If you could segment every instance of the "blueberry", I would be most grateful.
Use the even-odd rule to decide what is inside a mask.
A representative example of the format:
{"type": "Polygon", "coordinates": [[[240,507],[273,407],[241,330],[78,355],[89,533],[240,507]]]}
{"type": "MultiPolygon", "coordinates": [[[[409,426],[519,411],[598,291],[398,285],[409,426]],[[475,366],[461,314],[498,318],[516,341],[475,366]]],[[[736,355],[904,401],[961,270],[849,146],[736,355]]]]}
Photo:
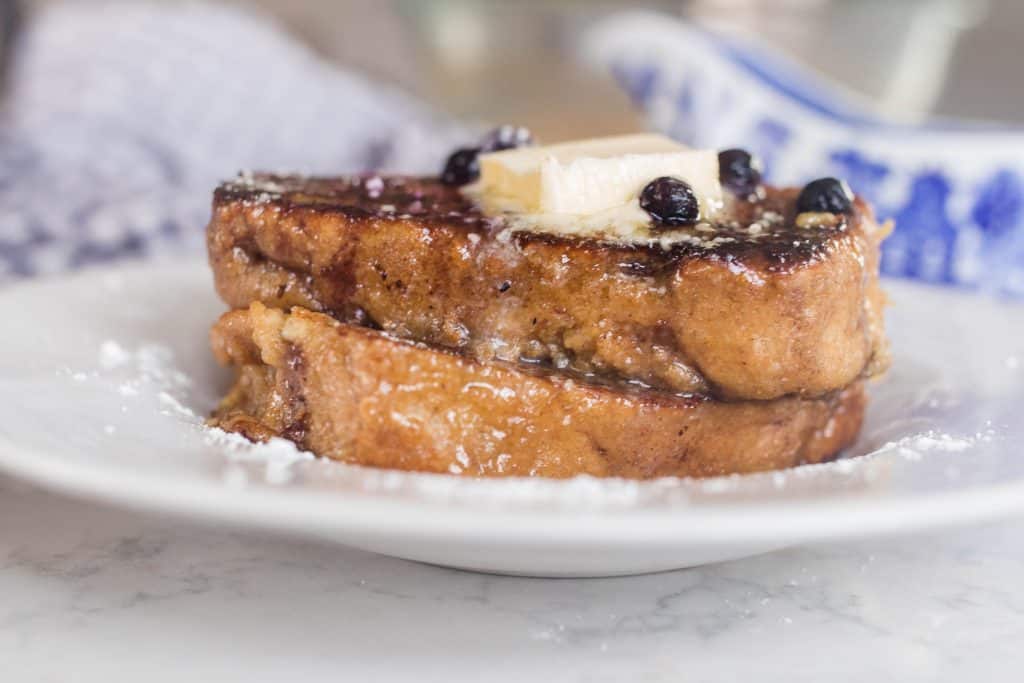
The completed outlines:
{"type": "Polygon", "coordinates": [[[849,213],[852,208],[854,196],[848,185],[843,181],[835,178],[827,177],[812,181],[804,187],[797,199],[797,209],[799,213],[808,212],[849,213]]]}
{"type": "Polygon", "coordinates": [[[494,129],[485,136],[481,143],[481,152],[491,152],[517,148],[533,144],[533,139],[529,130],[524,127],[506,124],[494,129]]]}
{"type": "Polygon", "coordinates": [[[738,195],[746,196],[754,192],[761,180],[761,165],[759,160],[743,149],[728,149],[718,153],[720,182],[728,189],[738,195]]]}
{"type": "Polygon", "coordinates": [[[440,177],[442,184],[453,186],[462,186],[473,182],[479,178],[480,173],[478,157],[479,148],[459,148],[449,156],[440,177]]]}
{"type": "Polygon", "coordinates": [[[700,206],[696,195],[690,185],[683,181],[672,177],[659,177],[645,186],[640,195],[640,206],[659,224],[674,226],[679,225],[692,225],[700,219],[700,206]]]}

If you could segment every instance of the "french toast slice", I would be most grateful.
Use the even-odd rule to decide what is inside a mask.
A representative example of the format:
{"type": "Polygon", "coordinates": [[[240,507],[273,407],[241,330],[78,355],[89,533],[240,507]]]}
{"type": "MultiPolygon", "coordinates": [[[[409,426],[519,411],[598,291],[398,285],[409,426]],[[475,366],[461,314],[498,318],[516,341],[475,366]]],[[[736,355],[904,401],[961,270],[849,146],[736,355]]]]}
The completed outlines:
{"type": "Polygon", "coordinates": [[[680,228],[682,239],[670,245],[627,243],[513,230],[502,216],[485,216],[471,198],[435,179],[400,177],[314,178],[256,174],[220,186],[215,193],[207,246],[218,292],[232,308],[245,308],[255,301],[283,309],[299,306],[406,338],[456,350],[476,359],[538,364],[596,379],[630,382],[671,393],[693,393],[731,400],[827,395],[884,369],[888,362],[882,324],[883,296],[878,286],[879,243],[884,236],[867,205],[858,198],[850,215],[836,215],[833,224],[799,227],[795,213],[796,189],[768,189],[757,201],[733,200],[710,234],[705,225],[680,228]]]}
{"type": "Polygon", "coordinates": [[[480,476],[526,476],[567,477],[581,474],[643,478],[674,475],[700,477],[767,470],[828,460],[856,437],[866,403],[861,382],[815,398],[788,397],[770,401],[725,402],[642,389],[628,383],[600,384],[580,381],[567,373],[494,361],[484,363],[449,350],[433,348],[297,307],[289,313],[254,302],[248,309],[226,312],[210,332],[216,359],[237,369],[235,386],[214,413],[212,424],[259,441],[279,435],[319,455],[367,466],[480,476]]]}

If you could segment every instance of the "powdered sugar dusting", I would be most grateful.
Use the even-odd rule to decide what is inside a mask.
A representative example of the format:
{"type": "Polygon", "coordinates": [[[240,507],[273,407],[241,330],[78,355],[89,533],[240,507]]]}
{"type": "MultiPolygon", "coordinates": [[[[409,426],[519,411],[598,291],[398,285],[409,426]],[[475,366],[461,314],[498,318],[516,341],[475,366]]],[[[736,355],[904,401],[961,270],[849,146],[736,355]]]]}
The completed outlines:
{"type": "Polygon", "coordinates": [[[99,359],[100,367],[107,370],[122,366],[131,360],[131,355],[119,344],[113,340],[106,340],[101,345],[99,359]]]}
{"type": "MultiPolygon", "coordinates": [[[[893,438],[859,457],[764,474],[727,476],[701,480],[667,478],[650,481],[633,481],[582,476],[562,481],[526,478],[482,479],[382,470],[319,459],[284,439],[274,438],[265,443],[252,443],[240,435],[207,426],[205,420],[214,400],[198,401],[196,382],[178,368],[172,350],[160,344],[144,343],[133,348],[111,339],[102,342],[97,350],[95,369],[66,370],[73,382],[102,382],[122,400],[121,411],[131,417],[138,410],[152,410],[198,431],[202,444],[223,457],[221,480],[226,488],[241,489],[254,484],[286,486],[305,481],[309,475],[331,487],[373,496],[400,497],[411,495],[456,504],[479,506],[519,506],[576,510],[618,508],[639,508],[653,504],[685,505],[709,502],[772,498],[785,499],[827,490],[858,491],[887,479],[895,462],[914,463],[932,456],[967,456],[978,443],[993,437],[987,432],[958,436],[935,430],[921,430],[893,438]]],[[[100,426],[105,438],[124,438],[125,430],[112,423],[100,426]]],[[[958,477],[967,467],[949,462],[943,469],[947,477],[958,477]]],[[[917,402],[931,411],[941,404],[932,399],[917,402]]],[[[487,385],[479,387],[499,396],[500,388],[487,385]]],[[[469,462],[464,453],[455,462],[469,462]]]]}
{"type": "Polygon", "coordinates": [[[157,396],[160,402],[164,407],[161,412],[165,415],[171,415],[173,414],[190,419],[196,417],[195,413],[190,409],[185,406],[174,396],[166,391],[160,391],[157,396]]]}
{"type": "MultiPolygon", "coordinates": [[[[74,382],[95,382],[99,385],[110,386],[116,394],[127,402],[121,405],[121,414],[130,413],[130,406],[147,404],[147,399],[153,399],[158,414],[178,420],[201,432],[204,443],[222,452],[230,466],[225,469],[224,484],[236,488],[247,484],[251,478],[242,464],[262,465],[264,481],[269,484],[286,484],[294,478],[293,465],[315,459],[312,454],[301,450],[287,440],[275,438],[263,444],[253,443],[241,436],[206,426],[204,416],[207,410],[194,410],[188,389],[193,385],[193,380],[177,367],[173,351],[165,345],[154,343],[143,344],[132,350],[113,340],[105,340],[100,344],[97,355],[97,368],[89,371],[67,371],[74,382]]],[[[101,428],[104,436],[116,438],[120,431],[115,424],[106,424],[101,428]]]]}
{"type": "Polygon", "coordinates": [[[936,452],[957,453],[967,451],[979,440],[992,439],[991,432],[980,433],[970,438],[959,438],[948,434],[929,432],[922,434],[909,436],[886,444],[868,457],[876,457],[888,453],[894,453],[902,457],[912,460],[918,460],[926,456],[930,452],[936,452]]]}
{"type": "MultiPolygon", "coordinates": [[[[315,459],[314,454],[298,449],[294,443],[280,438],[273,438],[264,443],[254,443],[239,435],[214,427],[204,427],[204,442],[223,451],[227,459],[234,463],[256,463],[264,465],[264,480],[269,484],[284,484],[292,481],[295,475],[293,466],[298,463],[315,459]]],[[[228,468],[225,472],[225,483],[236,488],[247,481],[245,470],[240,468],[228,468]]]]}

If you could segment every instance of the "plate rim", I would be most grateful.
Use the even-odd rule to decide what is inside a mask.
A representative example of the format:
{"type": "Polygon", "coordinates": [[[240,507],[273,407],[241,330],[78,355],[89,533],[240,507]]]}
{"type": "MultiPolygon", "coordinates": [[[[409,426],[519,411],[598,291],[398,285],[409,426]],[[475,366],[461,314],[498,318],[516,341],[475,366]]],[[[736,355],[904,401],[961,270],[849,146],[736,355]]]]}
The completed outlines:
{"type": "MultiPolygon", "coordinates": [[[[398,500],[364,494],[354,497],[321,492],[298,492],[260,486],[238,490],[210,481],[181,482],[107,468],[93,468],[15,445],[0,434],[0,470],[45,489],[78,498],[135,509],[168,513],[181,517],[321,535],[374,533],[430,539],[451,538],[454,533],[465,540],[493,538],[498,527],[504,540],[559,542],[569,539],[579,542],[614,542],[618,545],[695,542],[703,544],[780,541],[788,543],[907,533],[924,529],[972,524],[1024,513],[1024,481],[885,501],[870,499],[821,499],[811,502],[717,503],[712,506],[651,510],[590,510],[552,515],[551,511],[447,505],[438,500],[398,500]]],[[[409,476],[450,476],[405,472],[409,476]]]]}

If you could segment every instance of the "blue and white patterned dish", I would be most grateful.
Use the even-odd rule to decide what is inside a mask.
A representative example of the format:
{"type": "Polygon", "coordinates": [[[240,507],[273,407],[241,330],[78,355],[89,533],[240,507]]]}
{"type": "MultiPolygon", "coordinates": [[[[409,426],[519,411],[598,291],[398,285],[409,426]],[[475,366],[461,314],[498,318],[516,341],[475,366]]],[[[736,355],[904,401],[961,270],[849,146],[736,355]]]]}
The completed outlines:
{"type": "Polygon", "coordinates": [[[917,126],[894,124],[868,112],[836,88],[760,46],[720,36],[659,14],[639,12],[613,16],[593,28],[582,45],[586,59],[611,71],[637,105],[645,110],[652,126],[684,142],[705,147],[746,146],[761,156],[770,182],[795,185],[826,174],[842,177],[875,205],[881,218],[894,218],[897,229],[884,245],[882,268],[885,274],[973,287],[992,292],[1024,294],[1024,130],[949,122],[917,126]]]}

